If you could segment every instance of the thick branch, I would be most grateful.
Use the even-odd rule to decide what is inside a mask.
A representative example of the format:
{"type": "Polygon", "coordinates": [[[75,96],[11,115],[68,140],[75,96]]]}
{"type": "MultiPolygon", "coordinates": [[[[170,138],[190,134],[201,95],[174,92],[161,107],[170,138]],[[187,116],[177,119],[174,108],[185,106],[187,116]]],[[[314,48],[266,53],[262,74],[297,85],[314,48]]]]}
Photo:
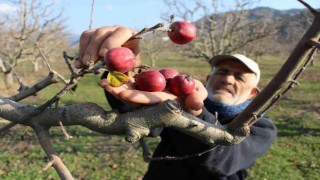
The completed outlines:
{"type": "MultiPolygon", "coordinates": [[[[140,108],[136,111],[123,114],[119,114],[116,112],[106,112],[104,109],[93,103],[85,103],[55,108],[47,108],[39,114],[31,117],[26,121],[20,123],[27,126],[35,127],[39,126],[48,128],[59,125],[60,120],[64,126],[76,125],[80,125],[97,132],[112,135],[125,135],[128,142],[134,142],[149,134],[150,130],[159,127],[171,127],[197,138],[205,143],[214,145],[217,144],[235,144],[242,141],[244,137],[239,137],[232,132],[228,132],[226,127],[207,123],[185,112],[180,108],[179,104],[171,100],[169,100],[162,103],[152,106],[140,108]]],[[[26,113],[31,112],[37,107],[33,106],[26,106],[0,97],[0,117],[15,122],[26,113]]]]}

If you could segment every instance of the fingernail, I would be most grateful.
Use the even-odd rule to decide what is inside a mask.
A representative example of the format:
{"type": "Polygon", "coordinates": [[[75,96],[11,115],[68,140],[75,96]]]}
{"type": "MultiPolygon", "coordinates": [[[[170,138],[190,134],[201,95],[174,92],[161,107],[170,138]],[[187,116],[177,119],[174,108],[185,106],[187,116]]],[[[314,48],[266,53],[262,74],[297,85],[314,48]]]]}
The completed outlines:
{"type": "Polygon", "coordinates": [[[82,61],[84,64],[85,65],[89,65],[89,64],[91,61],[91,56],[88,54],[86,54],[83,59],[82,61]]]}
{"type": "Polygon", "coordinates": [[[79,69],[80,67],[81,69],[81,62],[78,60],[76,60],[74,64],[75,67],[79,69]]]}
{"type": "Polygon", "coordinates": [[[107,84],[105,79],[101,79],[103,80],[99,80],[101,81],[98,83],[100,87],[104,88],[106,85],[107,84]]]}

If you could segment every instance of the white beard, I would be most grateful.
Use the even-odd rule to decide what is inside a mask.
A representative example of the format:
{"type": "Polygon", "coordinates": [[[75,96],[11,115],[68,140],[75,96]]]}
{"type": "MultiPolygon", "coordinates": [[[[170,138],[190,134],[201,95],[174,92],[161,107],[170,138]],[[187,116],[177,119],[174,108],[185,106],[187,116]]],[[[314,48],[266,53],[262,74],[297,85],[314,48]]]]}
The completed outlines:
{"type": "Polygon", "coordinates": [[[207,90],[208,94],[207,98],[212,101],[217,103],[221,103],[227,105],[234,105],[233,101],[232,103],[233,99],[228,99],[224,97],[222,97],[218,94],[216,94],[213,92],[211,86],[210,88],[210,84],[206,83],[205,86],[205,87],[207,90]]]}

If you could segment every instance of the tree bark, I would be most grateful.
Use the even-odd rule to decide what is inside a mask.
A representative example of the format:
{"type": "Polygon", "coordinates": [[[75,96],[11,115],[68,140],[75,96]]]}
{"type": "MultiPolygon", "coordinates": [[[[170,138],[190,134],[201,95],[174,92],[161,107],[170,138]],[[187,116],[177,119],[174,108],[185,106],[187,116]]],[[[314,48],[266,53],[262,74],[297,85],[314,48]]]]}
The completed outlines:
{"type": "Polygon", "coordinates": [[[4,74],[4,79],[5,87],[8,89],[10,89],[13,85],[14,84],[13,79],[13,75],[12,71],[10,71],[5,73],[4,74]]]}
{"type": "MultiPolygon", "coordinates": [[[[148,136],[151,129],[162,127],[171,127],[196,138],[205,143],[211,145],[222,144],[227,145],[240,143],[244,138],[243,136],[239,137],[234,132],[227,130],[227,126],[216,125],[208,123],[183,111],[179,103],[171,100],[168,100],[156,105],[143,107],[135,111],[122,114],[120,114],[115,111],[106,111],[101,107],[94,103],[84,103],[54,108],[47,108],[39,114],[29,117],[27,121],[22,122],[21,124],[26,126],[35,127],[39,126],[48,128],[55,126],[60,126],[60,121],[65,126],[80,125],[99,133],[111,135],[125,135],[125,139],[129,142],[135,142],[144,136],[148,136]]],[[[23,105],[2,97],[0,97],[0,117],[13,122],[17,121],[27,113],[33,112],[36,107],[31,105],[23,105]]]]}

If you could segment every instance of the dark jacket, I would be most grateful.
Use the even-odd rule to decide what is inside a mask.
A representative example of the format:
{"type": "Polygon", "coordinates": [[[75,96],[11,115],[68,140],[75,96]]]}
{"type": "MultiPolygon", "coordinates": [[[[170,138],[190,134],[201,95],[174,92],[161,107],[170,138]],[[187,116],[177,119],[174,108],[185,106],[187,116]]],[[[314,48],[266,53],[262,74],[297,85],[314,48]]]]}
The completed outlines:
{"type": "MultiPolygon", "coordinates": [[[[276,129],[271,120],[267,117],[263,117],[250,128],[251,134],[239,144],[228,146],[218,146],[209,152],[198,157],[193,157],[182,160],[161,160],[151,161],[147,172],[144,177],[144,180],[151,180],[164,179],[168,180],[172,179],[195,180],[232,180],[245,179],[248,174],[246,169],[253,165],[254,161],[266,151],[270,147],[276,136],[276,129]]],[[[167,156],[182,157],[188,155],[200,153],[212,148],[196,139],[171,128],[166,128],[160,133],[161,140],[154,153],[153,157],[163,157],[167,156]]],[[[205,121],[212,123],[215,123],[215,118],[212,114],[205,110],[199,117],[205,121]]],[[[227,121],[223,123],[229,123],[227,121]]]]}

